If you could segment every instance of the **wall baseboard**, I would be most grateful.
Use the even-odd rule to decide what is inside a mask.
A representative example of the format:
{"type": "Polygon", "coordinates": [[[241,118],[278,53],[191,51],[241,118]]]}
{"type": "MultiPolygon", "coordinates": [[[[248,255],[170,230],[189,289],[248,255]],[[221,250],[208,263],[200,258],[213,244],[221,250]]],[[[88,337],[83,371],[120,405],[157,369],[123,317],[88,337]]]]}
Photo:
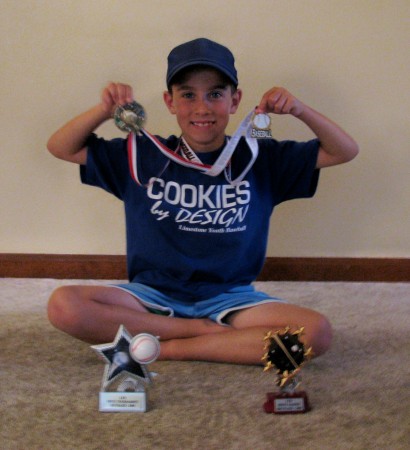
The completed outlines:
{"type": "MultiPolygon", "coordinates": [[[[401,282],[410,282],[410,258],[327,258],[305,257],[301,258],[293,257],[268,257],[257,281],[314,281],[401,282]]],[[[122,255],[103,255],[7,254],[0,254],[0,277],[21,278],[87,279],[102,279],[123,280],[127,278],[126,267],[126,258],[122,255]]]]}

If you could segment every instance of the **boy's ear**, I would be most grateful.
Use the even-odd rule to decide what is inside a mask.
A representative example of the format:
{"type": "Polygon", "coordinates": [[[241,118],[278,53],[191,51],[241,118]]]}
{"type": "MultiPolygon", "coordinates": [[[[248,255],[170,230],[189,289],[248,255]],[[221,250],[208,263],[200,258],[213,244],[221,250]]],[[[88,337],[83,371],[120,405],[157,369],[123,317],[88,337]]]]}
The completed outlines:
{"type": "Polygon", "coordinates": [[[163,96],[164,101],[167,107],[171,114],[176,114],[175,108],[173,102],[173,98],[172,94],[168,91],[164,91],[163,96]]]}
{"type": "Polygon", "coordinates": [[[242,96],[242,91],[239,89],[237,89],[232,96],[232,103],[230,113],[231,114],[237,113],[236,112],[239,106],[242,96]]]}

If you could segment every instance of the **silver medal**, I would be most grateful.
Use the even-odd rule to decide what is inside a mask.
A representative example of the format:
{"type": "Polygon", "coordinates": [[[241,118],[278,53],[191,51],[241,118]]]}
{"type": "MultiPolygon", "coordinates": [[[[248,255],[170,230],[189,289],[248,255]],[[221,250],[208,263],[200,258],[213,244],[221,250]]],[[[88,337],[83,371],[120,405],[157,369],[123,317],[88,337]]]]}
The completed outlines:
{"type": "Polygon", "coordinates": [[[272,135],[270,127],[271,125],[271,119],[269,115],[264,113],[255,113],[252,119],[252,124],[251,137],[259,139],[264,138],[272,138],[272,135]]]}

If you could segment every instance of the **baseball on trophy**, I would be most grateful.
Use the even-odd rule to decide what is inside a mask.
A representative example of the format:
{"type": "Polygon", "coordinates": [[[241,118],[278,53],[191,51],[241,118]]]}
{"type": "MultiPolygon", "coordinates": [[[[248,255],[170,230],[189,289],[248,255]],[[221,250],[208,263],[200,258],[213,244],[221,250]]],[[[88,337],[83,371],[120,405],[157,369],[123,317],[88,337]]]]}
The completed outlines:
{"type": "Polygon", "coordinates": [[[150,334],[146,333],[142,333],[137,335],[131,340],[129,348],[129,352],[132,358],[137,362],[141,364],[149,364],[155,361],[158,357],[160,353],[160,344],[158,338],[150,334]]]}

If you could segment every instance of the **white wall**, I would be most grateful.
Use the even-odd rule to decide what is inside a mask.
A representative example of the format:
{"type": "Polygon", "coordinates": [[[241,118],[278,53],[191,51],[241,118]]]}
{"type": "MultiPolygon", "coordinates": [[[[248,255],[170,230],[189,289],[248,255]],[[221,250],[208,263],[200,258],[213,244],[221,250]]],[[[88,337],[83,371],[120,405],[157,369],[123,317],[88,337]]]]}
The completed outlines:
{"type": "MultiPolygon", "coordinates": [[[[273,85],[283,85],[304,101],[334,119],[355,137],[361,146],[361,155],[352,163],[323,171],[317,196],[311,200],[292,201],[279,207],[272,221],[269,256],[319,256],[410,257],[409,219],[410,215],[409,30],[410,4],[409,0],[206,0],[120,0],[2,0],[0,4],[0,128],[1,138],[0,161],[0,252],[23,253],[70,253],[123,254],[125,246],[121,203],[103,192],[80,184],[77,167],[54,159],[45,149],[47,138],[65,121],[97,103],[102,88],[110,79],[132,83],[139,99],[149,113],[148,129],[163,135],[177,132],[174,116],[169,115],[162,102],[167,54],[176,44],[204,35],[227,45],[235,54],[244,98],[238,114],[232,118],[229,132],[233,130],[245,113],[258,103],[260,96],[273,85]]],[[[311,133],[291,117],[274,117],[273,132],[277,138],[310,139],[311,133]]],[[[109,138],[119,133],[111,123],[99,130],[109,138]]]]}

